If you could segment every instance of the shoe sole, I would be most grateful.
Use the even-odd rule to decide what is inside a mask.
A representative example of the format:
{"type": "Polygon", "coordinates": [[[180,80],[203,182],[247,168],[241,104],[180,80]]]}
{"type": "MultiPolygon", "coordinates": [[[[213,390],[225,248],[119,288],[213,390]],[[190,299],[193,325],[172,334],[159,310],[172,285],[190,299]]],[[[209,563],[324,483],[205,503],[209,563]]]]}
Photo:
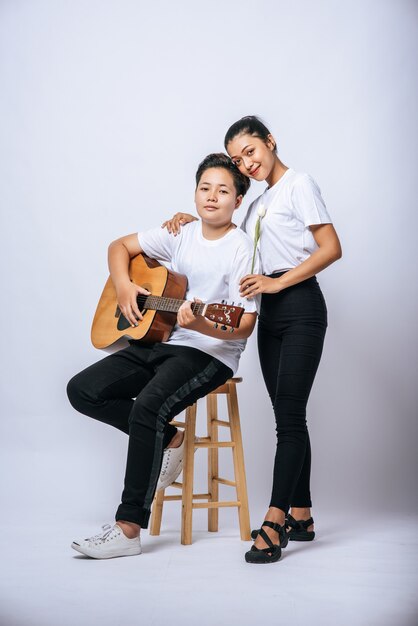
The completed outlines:
{"type": "Polygon", "coordinates": [[[85,548],[74,542],[71,544],[71,548],[80,553],[91,558],[100,559],[105,559],[121,557],[126,556],[133,556],[142,554],[142,550],[140,547],[139,551],[136,549],[126,553],[122,554],[121,553],[107,554],[106,555],[98,551],[92,550],[88,548],[85,548]]]}
{"type": "Polygon", "coordinates": [[[267,560],[258,559],[254,558],[255,555],[260,553],[248,551],[245,555],[245,561],[248,563],[262,565],[278,562],[282,555],[281,549],[275,552],[275,554],[270,557],[263,557],[267,560]]]}

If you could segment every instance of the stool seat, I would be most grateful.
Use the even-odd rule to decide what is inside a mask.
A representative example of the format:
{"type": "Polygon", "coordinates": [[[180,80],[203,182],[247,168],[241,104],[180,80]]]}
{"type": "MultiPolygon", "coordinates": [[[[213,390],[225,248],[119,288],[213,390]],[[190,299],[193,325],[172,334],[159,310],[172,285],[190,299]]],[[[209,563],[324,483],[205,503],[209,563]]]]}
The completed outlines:
{"type": "Polygon", "coordinates": [[[192,517],[193,509],[208,508],[208,530],[212,532],[218,531],[218,509],[224,507],[237,507],[241,540],[250,540],[251,536],[244,459],[236,385],[243,381],[239,376],[228,380],[206,396],[207,418],[207,435],[196,439],[196,426],[197,402],[187,408],[184,421],[171,421],[172,425],[184,429],[185,445],[183,465],[183,482],[175,482],[170,486],[181,490],[181,495],[165,495],[165,490],[158,491],[155,496],[152,511],[150,530],[151,535],[160,535],[164,501],[182,500],[181,544],[186,545],[192,544],[192,517]],[[206,448],[208,452],[208,493],[193,493],[194,469],[194,455],[196,449],[206,448]],[[219,477],[219,463],[218,452],[220,448],[231,448],[234,468],[234,481],[219,477]],[[236,499],[229,501],[219,501],[219,483],[236,489],[236,499]],[[221,394],[226,394],[228,419],[218,419],[218,410],[217,397],[221,394]],[[230,428],[230,441],[219,441],[218,432],[219,427],[230,428]]]}

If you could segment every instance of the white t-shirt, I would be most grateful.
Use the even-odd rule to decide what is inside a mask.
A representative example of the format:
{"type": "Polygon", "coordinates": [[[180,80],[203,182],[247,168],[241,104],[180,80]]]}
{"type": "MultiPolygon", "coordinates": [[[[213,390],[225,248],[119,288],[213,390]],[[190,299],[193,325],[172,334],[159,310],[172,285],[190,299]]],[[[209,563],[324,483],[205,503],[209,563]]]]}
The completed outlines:
{"type": "MultiPolygon", "coordinates": [[[[250,238],[241,230],[237,228],[229,230],[222,238],[215,240],[206,240],[202,234],[202,223],[198,221],[190,224],[175,237],[168,233],[167,229],[156,228],[145,232],[138,233],[140,247],[149,257],[168,263],[173,270],[188,277],[186,299],[191,301],[195,297],[207,303],[215,303],[225,299],[228,304],[239,304],[243,299],[239,292],[239,282],[242,277],[250,272],[253,252],[253,244],[250,238]]],[[[223,340],[210,337],[196,331],[179,327],[176,323],[167,343],[174,345],[181,345],[196,348],[215,357],[236,372],[240,355],[245,348],[246,340],[223,340]]],[[[242,304],[247,312],[256,312],[256,302],[247,300],[242,304]]]]}
{"type": "Polygon", "coordinates": [[[332,223],[321,195],[320,189],[312,177],[304,173],[299,173],[290,168],[285,173],[275,185],[266,189],[262,195],[252,202],[241,226],[243,230],[253,237],[258,216],[257,211],[262,204],[267,212],[261,220],[261,233],[258,245],[261,259],[262,272],[266,275],[294,268],[308,258],[318,247],[309,226],[320,224],[332,223]]]}

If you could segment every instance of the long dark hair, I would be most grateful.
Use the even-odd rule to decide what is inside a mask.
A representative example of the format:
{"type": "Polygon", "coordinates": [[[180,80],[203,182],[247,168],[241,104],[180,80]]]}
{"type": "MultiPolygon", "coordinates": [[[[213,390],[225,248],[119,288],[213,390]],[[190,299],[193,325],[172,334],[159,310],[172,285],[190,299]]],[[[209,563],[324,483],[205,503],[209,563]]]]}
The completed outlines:
{"type": "MultiPolygon", "coordinates": [[[[242,118],[230,126],[225,136],[224,144],[226,150],[228,145],[236,136],[243,134],[248,134],[259,138],[265,142],[266,144],[269,139],[270,131],[260,119],[256,116],[250,115],[242,118]]],[[[274,149],[275,153],[277,150],[276,145],[274,149]]]]}

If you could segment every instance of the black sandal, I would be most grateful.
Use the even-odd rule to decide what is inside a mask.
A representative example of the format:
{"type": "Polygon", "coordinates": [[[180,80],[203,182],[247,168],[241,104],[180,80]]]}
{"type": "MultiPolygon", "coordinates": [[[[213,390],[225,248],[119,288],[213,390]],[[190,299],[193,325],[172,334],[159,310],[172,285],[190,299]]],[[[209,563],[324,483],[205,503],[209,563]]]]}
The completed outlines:
{"type": "Polygon", "coordinates": [[[315,536],[315,531],[308,531],[307,528],[315,522],[311,516],[308,520],[296,520],[289,514],[286,519],[286,526],[292,529],[288,532],[289,540],[294,541],[312,541],[315,536]]]}
{"type": "Polygon", "coordinates": [[[281,551],[287,544],[289,539],[286,532],[285,527],[270,521],[264,521],[256,536],[260,534],[262,538],[266,543],[268,547],[263,549],[257,548],[253,545],[249,551],[245,553],[245,560],[249,563],[270,563],[278,561],[281,556],[281,551]],[[263,529],[262,526],[267,526],[278,532],[280,544],[273,544],[270,538],[263,529]]]}
{"type": "MultiPolygon", "coordinates": [[[[287,532],[288,540],[295,541],[312,541],[315,536],[315,531],[308,531],[307,528],[315,522],[312,517],[307,520],[296,520],[289,514],[286,518],[285,527],[291,529],[287,532]]],[[[260,531],[256,529],[251,531],[251,537],[254,541],[260,531]]],[[[281,547],[286,547],[282,545],[281,547]]]]}

